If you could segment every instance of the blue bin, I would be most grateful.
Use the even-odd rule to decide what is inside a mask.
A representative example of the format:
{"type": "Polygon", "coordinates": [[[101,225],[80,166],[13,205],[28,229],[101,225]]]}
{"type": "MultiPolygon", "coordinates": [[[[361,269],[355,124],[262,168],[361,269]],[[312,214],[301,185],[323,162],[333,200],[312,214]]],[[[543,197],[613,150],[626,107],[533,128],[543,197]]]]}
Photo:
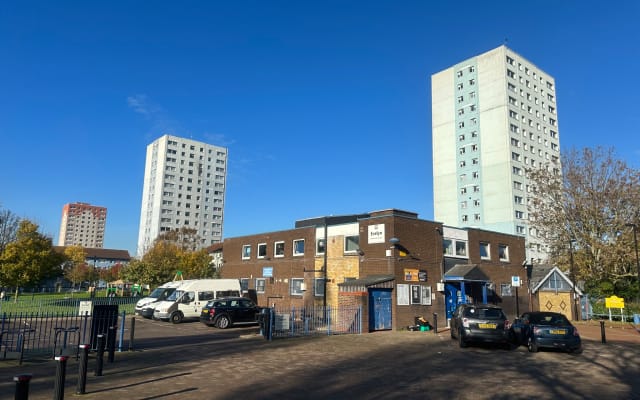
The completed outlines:
{"type": "Polygon", "coordinates": [[[640,314],[634,314],[633,316],[633,320],[635,325],[640,325],[640,314]]]}

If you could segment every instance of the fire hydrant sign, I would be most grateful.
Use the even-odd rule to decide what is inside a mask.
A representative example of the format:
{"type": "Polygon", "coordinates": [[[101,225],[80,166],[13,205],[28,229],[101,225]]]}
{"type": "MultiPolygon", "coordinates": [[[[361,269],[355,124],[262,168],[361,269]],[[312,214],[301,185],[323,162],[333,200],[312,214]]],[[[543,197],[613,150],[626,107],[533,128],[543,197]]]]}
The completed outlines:
{"type": "Polygon", "coordinates": [[[614,296],[609,297],[605,298],[605,307],[608,308],[616,308],[623,309],[624,307],[624,299],[618,297],[614,295],[614,296]]]}

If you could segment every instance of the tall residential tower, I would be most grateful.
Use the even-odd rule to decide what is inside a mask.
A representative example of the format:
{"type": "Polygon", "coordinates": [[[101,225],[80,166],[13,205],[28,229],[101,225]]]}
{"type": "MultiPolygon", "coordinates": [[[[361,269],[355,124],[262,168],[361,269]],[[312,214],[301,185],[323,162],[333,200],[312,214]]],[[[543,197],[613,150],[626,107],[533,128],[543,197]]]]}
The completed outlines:
{"type": "Polygon", "coordinates": [[[147,150],[137,251],[138,256],[142,256],[153,244],[159,234],[172,230],[177,230],[184,227],[195,229],[200,240],[196,248],[205,248],[222,240],[223,215],[227,166],[227,149],[197,141],[168,135],[164,135],[147,146],[147,150]]]}
{"type": "Polygon", "coordinates": [[[561,173],[555,81],[552,77],[518,54],[503,45],[488,52],[461,62],[432,76],[432,127],[434,194],[434,216],[436,220],[455,227],[472,227],[525,236],[527,246],[527,258],[540,262],[546,260],[546,247],[533,229],[529,227],[527,210],[532,194],[525,172],[529,168],[537,168],[551,166],[561,173]]]}
{"type": "Polygon", "coordinates": [[[70,203],[63,206],[62,218],[58,240],[58,246],[79,246],[87,248],[103,248],[107,209],[104,207],[91,205],[87,203],[70,203]]]}

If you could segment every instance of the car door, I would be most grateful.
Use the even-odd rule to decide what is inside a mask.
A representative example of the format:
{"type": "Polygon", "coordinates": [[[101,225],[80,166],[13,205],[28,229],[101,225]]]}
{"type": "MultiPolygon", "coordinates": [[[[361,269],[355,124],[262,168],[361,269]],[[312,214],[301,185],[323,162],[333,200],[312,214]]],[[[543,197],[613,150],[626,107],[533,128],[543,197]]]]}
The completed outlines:
{"type": "Polygon", "coordinates": [[[237,322],[256,322],[256,311],[255,306],[253,302],[247,299],[241,299],[239,307],[237,313],[237,322]]]}
{"type": "Polygon", "coordinates": [[[518,343],[525,343],[527,334],[530,317],[530,313],[524,313],[519,319],[512,324],[512,329],[515,337],[518,343]]]}

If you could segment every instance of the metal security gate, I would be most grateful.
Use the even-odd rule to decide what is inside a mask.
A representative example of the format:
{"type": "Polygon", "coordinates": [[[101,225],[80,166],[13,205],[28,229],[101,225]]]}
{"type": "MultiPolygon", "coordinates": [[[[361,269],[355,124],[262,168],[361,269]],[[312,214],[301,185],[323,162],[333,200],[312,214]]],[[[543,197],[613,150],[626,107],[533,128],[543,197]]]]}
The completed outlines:
{"type": "Polygon", "coordinates": [[[369,289],[369,331],[386,330],[390,330],[392,327],[392,293],[391,289],[369,289]]]}

